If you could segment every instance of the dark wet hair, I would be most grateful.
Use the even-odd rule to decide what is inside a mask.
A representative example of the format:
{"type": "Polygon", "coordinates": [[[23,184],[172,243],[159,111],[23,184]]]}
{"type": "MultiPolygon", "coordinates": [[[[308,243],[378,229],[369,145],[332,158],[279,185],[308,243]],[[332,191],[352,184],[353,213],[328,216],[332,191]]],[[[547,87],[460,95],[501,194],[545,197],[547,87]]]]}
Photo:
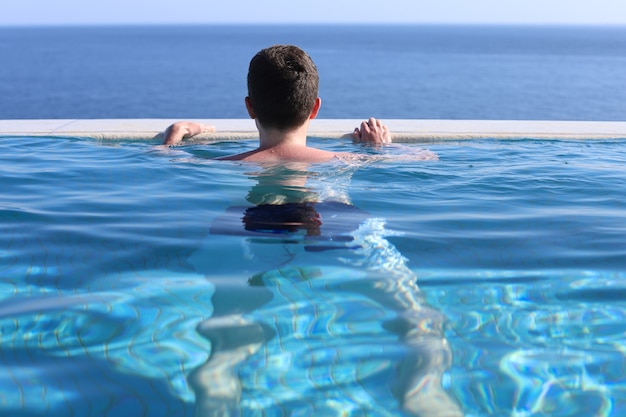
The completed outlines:
{"type": "Polygon", "coordinates": [[[250,103],[259,123],[264,127],[286,130],[300,126],[309,118],[318,96],[319,78],[317,68],[308,54],[296,46],[290,45],[274,45],[259,52],[253,57],[250,63],[247,80],[250,103]]]}

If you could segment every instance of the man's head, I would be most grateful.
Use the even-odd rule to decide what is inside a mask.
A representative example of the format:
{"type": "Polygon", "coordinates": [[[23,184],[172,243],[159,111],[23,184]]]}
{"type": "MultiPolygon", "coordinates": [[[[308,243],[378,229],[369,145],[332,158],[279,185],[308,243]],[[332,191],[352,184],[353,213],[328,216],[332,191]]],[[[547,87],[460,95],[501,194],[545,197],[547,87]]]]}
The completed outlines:
{"type": "Polygon", "coordinates": [[[248,89],[248,98],[247,102],[253,115],[263,127],[281,130],[287,130],[301,126],[311,117],[318,95],[319,76],[315,65],[309,55],[299,48],[291,45],[276,45],[259,51],[251,60],[247,79],[248,89]]]}

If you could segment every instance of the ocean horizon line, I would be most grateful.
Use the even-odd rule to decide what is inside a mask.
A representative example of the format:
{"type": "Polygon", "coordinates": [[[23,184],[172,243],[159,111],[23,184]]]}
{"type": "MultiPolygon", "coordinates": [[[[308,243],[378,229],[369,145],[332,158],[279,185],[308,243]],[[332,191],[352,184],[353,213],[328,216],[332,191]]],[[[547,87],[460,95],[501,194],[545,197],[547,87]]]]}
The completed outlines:
{"type": "Polygon", "coordinates": [[[121,22],[74,23],[68,22],[64,23],[48,23],[44,24],[36,23],[8,24],[0,25],[0,30],[8,29],[59,28],[108,28],[125,27],[129,28],[136,27],[382,27],[386,28],[393,27],[449,27],[486,28],[490,27],[499,29],[506,28],[590,28],[605,29],[626,28],[626,24],[606,23],[578,23],[548,22],[507,23],[493,22],[266,22],[262,23],[254,22],[121,22]]]}

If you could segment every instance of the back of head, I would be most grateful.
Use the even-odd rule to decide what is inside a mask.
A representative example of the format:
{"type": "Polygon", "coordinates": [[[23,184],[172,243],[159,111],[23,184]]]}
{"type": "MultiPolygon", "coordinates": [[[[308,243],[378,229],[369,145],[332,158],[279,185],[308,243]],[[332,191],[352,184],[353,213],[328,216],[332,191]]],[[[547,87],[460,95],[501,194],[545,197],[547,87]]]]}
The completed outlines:
{"type": "Polygon", "coordinates": [[[315,65],[309,55],[298,47],[291,45],[276,45],[259,51],[251,60],[247,80],[250,103],[260,124],[264,127],[286,130],[300,126],[306,122],[312,111],[318,96],[319,76],[315,65]]]}

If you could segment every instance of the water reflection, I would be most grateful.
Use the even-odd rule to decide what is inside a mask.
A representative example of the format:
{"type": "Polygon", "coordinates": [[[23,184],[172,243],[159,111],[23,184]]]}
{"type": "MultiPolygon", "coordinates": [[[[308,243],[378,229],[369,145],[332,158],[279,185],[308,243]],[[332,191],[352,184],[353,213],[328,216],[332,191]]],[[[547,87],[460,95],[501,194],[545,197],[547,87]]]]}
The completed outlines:
{"type": "Polygon", "coordinates": [[[223,262],[218,253],[207,254],[203,248],[189,260],[215,283],[214,314],[196,330],[211,343],[211,358],[190,375],[189,380],[196,394],[197,415],[214,416],[239,414],[288,415],[385,415],[462,416],[460,408],[442,385],[442,377],[451,364],[451,354],[443,329],[445,319],[441,313],[428,306],[405,259],[387,238],[392,233],[385,229],[385,220],[373,217],[350,203],[347,190],[352,170],[334,170],[327,176],[299,165],[267,167],[250,175],[256,181],[246,197],[250,205],[230,208],[213,222],[210,239],[221,239],[223,254],[230,253],[230,262],[223,262]],[[251,273],[239,281],[231,275],[234,251],[240,254],[235,267],[251,273]],[[229,270],[230,263],[230,279],[219,278],[229,270]]]}

